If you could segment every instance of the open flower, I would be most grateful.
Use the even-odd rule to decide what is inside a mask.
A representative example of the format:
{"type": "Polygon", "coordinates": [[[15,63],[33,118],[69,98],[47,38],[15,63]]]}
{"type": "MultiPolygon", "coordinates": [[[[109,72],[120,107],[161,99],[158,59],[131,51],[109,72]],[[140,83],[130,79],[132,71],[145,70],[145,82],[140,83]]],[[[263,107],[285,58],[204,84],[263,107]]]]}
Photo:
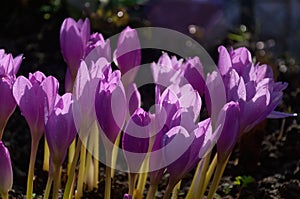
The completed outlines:
{"type": "Polygon", "coordinates": [[[33,74],[30,74],[28,79],[23,76],[18,77],[15,82],[13,86],[13,94],[16,101],[21,110],[22,115],[24,116],[29,126],[31,135],[31,150],[29,167],[28,176],[27,187],[27,191],[26,198],[32,198],[34,170],[35,161],[39,142],[43,134],[44,128],[44,124],[53,108],[55,100],[58,90],[58,82],[55,78],[51,76],[47,77],[41,72],[38,71],[33,74]]]}
{"type": "MultiPolygon", "coordinates": [[[[201,105],[201,100],[199,94],[188,84],[180,87],[177,85],[172,85],[165,89],[162,94],[159,93],[159,89],[157,89],[156,98],[157,102],[157,109],[154,118],[154,123],[156,123],[156,127],[152,133],[155,139],[153,143],[152,152],[150,156],[149,169],[150,167],[150,183],[154,185],[158,184],[162,176],[164,171],[170,164],[178,159],[189,147],[193,138],[189,135],[198,127],[195,123],[200,111],[201,105]],[[182,150],[179,153],[178,151],[167,157],[166,154],[172,150],[170,148],[166,149],[168,137],[172,138],[174,134],[185,137],[191,137],[185,141],[191,141],[190,143],[185,145],[181,145],[182,150]]],[[[173,145],[168,145],[173,147],[177,144],[173,145]]],[[[198,149],[197,158],[199,154],[199,150],[198,149]]],[[[178,142],[177,147],[179,147],[178,142]]]]}
{"type": "Polygon", "coordinates": [[[155,83],[161,87],[167,87],[173,84],[180,86],[184,85],[189,83],[194,89],[198,91],[201,96],[203,95],[205,86],[203,67],[200,61],[199,57],[189,58],[185,60],[181,59],[177,59],[176,56],[169,57],[167,53],[163,53],[159,59],[157,63],[152,63],[151,66],[153,78],[155,83]]]}
{"type": "MultiPolygon", "coordinates": [[[[271,67],[267,65],[254,65],[252,62],[252,58],[250,52],[245,48],[239,48],[234,50],[230,49],[229,53],[225,47],[222,46],[218,48],[220,54],[219,59],[218,68],[222,76],[226,92],[227,101],[234,101],[239,103],[241,113],[240,128],[241,132],[247,132],[263,120],[269,115],[277,115],[273,111],[282,99],[283,93],[282,91],[287,87],[287,83],[277,82],[274,81],[271,67]]],[[[284,116],[290,116],[289,114],[284,116]]]]}
{"type": "Polygon", "coordinates": [[[12,188],[13,180],[13,174],[10,156],[8,149],[5,147],[2,141],[0,141],[0,193],[4,199],[6,195],[7,197],[8,191],[12,188]]]}
{"type": "Polygon", "coordinates": [[[55,78],[51,76],[47,77],[41,72],[38,71],[33,74],[29,74],[29,80],[23,76],[18,77],[15,82],[13,86],[13,94],[16,101],[21,110],[22,115],[24,116],[29,126],[31,131],[31,135],[34,140],[39,140],[42,135],[44,128],[45,115],[47,115],[53,107],[54,103],[54,98],[55,100],[58,90],[58,82],[55,78]]]}
{"type": "Polygon", "coordinates": [[[16,73],[18,72],[22,59],[22,55],[20,55],[14,58],[11,54],[6,54],[4,50],[1,49],[0,52],[0,140],[1,140],[4,129],[9,118],[15,109],[16,105],[12,92],[12,87],[15,81],[16,77],[16,73]]]}

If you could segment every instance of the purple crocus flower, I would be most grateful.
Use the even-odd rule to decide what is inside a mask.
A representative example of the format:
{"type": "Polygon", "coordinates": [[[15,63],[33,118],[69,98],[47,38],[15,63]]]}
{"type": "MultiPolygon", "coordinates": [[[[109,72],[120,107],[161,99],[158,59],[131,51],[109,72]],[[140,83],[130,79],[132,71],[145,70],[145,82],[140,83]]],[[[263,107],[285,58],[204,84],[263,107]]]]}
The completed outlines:
{"type": "Polygon", "coordinates": [[[77,130],[81,129],[80,133],[84,133],[86,135],[87,132],[89,132],[89,129],[93,122],[95,121],[96,117],[94,106],[95,102],[95,95],[98,84],[100,79],[103,75],[103,70],[110,66],[105,58],[99,58],[96,62],[92,61],[89,65],[84,61],[81,62],[76,79],[74,86],[74,98],[73,111],[74,119],[77,130]]]}
{"type": "Polygon", "coordinates": [[[105,58],[110,62],[111,60],[111,52],[110,41],[108,40],[105,41],[101,33],[94,33],[92,35],[91,33],[89,40],[87,44],[85,57],[89,58],[90,56],[94,61],[94,58],[104,57],[105,58]]]}
{"type": "Polygon", "coordinates": [[[149,145],[149,141],[150,123],[151,121],[148,113],[143,110],[142,108],[138,108],[132,115],[127,124],[125,128],[124,133],[122,139],[122,145],[125,157],[129,170],[130,173],[139,173],[140,167],[145,157],[148,150],[149,145]]]}
{"type": "Polygon", "coordinates": [[[62,96],[57,95],[55,105],[53,109],[49,115],[48,119],[45,124],[45,132],[47,141],[49,148],[52,161],[56,165],[61,165],[65,158],[67,150],[73,140],[76,136],[76,130],[73,118],[72,107],[73,101],[71,93],[67,93],[62,96]]]}
{"type": "Polygon", "coordinates": [[[189,131],[182,126],[178,126],[172,129],[166,133],[164,141],[164,157],[166,161],[171,163],[167,167],[167,171],[170,175],[169,180],[169,186],[173,187],[190,171],[195,167],[200,160],[208,151],[214,143],[210,141],[209,146],[206,145],[208,140],[212,138],[212,129],[210,123],[210,119],[206,119],[198,124],[199,125],[194,125],[194,129],[189,131]],[[203,156],[199,156],[200,151],[203,156]],[[181,156],[177,154],[180,154],[180,150],[182,155],[181,156]]]}
{"type": "Polygon", "coordinates": [[[61,51],[64,58],[69,68],[69,71],[72,79],[74,82],[80,62],[81,59],[83,59],[86,53],[86,47],[90,37],[90,23],[88,18],[87,17],[84,21],[80,19],[77,23],[73,18],[69,18],[65,19],[61,27],[60,32],[60,41],[61,51]]]}
{"type": "MultiPolygon", "coordinates": [[[[239,48],[235,50],[230,49],[229,53],[224,46],[218,48],[220,54],[219,59],[218,68],[222,76],[226,92],[227,101],[234,101],[239,103],[241,113],[240,128],[241,132],[247,132],[271,114],[272,116],[277,115],[273,111],[282,99],[283,93],[282,91],[287,87],[287,83],[277,82],[274,81],[271,67],[267,65],[253,65],[250,52],[245,48],[239,48]]],[[[284,116],[292,116],[287,114],[284,116]]]]}
{"type": "Polygon", "coordinates": [[[22,55],[20,55],[14,58],[11,54],[6,54],[4,50],[2,48],[0,51],[0,106],[0,140],[1,140],[3,133],[4,129],[9,118],[15,109],[16,105],[12,92],[12,87],[15,81],[16,77],[16,73],[18,72],[22,59],[22,55]]]}
{"type": "Polygon", "coordinates": [[[103,132],[110,142],[114,144],[114,143],[122,128],[124,124],[126,115],[127,105],[126,100],[125,93],[123,85],[121,81],[121,72],[117,70],[113,72],[109,64],[103,71],[103,75],[100,80],[98,86],[96,90],[95,99],[95,107],[97,119],[100,127],[103,132]]]}
{"type": "Polygon", "coordinates": [[[133,82],[136,75],[138,71],[138,67],[141,63],[141,47],[137,32],[136,30],[132,29],[128,26],[120,33],[118,40],[117,47],[114,53],[114,59],[122,74],[124,87],[126,88],[128,84],[133,82]]]}
{"type": "Polygon", "coordinates": [[[167,87],[173,84],[180,86],[184,85],[188,83],[196,90],[198,91],[200,95],[203,95],[205,86],[203,67],[198,57],[191,58],[187,58],[186,60],[181,59],[177,60],[176,56],[169,57],[167,53],[163,53],[157,63],[152,63],[151,66],[153,78],[155,83],[161,87],[167,87]]]}
{"type": "MultiPolygon", "coordinates": [[[[178,133],[181,135],[189,135],[198,127],[195,123],[198,116],[200,112],[201,104],[201,100],[199,94],[188,84],[178,88],[178,85],[172,85],[165,89],[162,94],[159,94],[159,89],[157,89],[156,97],[157,101],[157,109],[155,115],[154,123],[157,123],[152,133],[156,137],[152,148],[152,152],[150,156],[150,183],[153,185],[158,184],[161,178],[166,167],[169,165],[182,155],[183,153],[174,155],[178,155],[170,161],[170,157],[166,159],[166,154],[164,149],[166,145],[167,136],[168,132],[170,137],[178,133]],[[180,134],[182,128],[188,134],[180,134]]],[[[184,151],[188,149],[188,144],[186,145],[181,145],[182,147],[186,147],[184,151]]],[[[199,150],[197,155],[199,155],[199,150]]]]}
{"type": "Polygon", "coordinates": [[[29,80],[23,76],[18,77],[15,82],[13,86],[13,95],[17,103],[21,110],[22,115],[24,116],[30,128],[31,134],[33,140],[39,140],[41,137],[44,130],[44,123],[45,119],[53,107],[54,101],[58,91],[58,82],[55,78],[51,76],[47,77],[41,72],[38,71],[33,74],[29,74],[29,80]]]}
{"type": "Polygon", "coordinates": [[[217,142],[217,148],[218,158],[219,162],[224,162],[228,158],[232,151],[235,145],[238,140],[240,131],[240,117],[241,119],[239,104],[236,102],[232,101],[224,105],[219,114],[218,120],[217,123],[218,124],[222,125],[222,130],[219,138],[217,142]]]}
{"type": "Polygon", "coordinates": [[[169,57],[167,53],[163,53],[159,59],[157,63],[152,63],[151,66],[153,78],[155,83],[160,86],[161,90],[162,90],[169,86],[173,84],[177,84],[181,85],[182,83],[184,73],[183,64],[183,59],[177,59],[176,56],[169,57]]]}
{"type": "Polygon", "coordinates": [[[5,146],[1,140],[0,142],[0,182],[0,195],[2,195],[4,199],[5,197],[3,196],[7,196],[8,192],[12,187],[13,181],[13,174],[10,156],[8,149],[5,146]]]}

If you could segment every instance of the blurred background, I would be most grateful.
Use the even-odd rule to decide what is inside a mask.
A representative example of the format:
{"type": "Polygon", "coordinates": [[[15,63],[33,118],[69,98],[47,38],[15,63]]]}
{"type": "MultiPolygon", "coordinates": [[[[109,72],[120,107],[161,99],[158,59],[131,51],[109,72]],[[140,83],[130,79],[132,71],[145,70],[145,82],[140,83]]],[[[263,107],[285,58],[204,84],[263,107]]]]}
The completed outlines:
{"type": "MultiPolygon", "coordinates": [[[[46,74],[55,76],[61,83],[61,92],[63,92],[63,85],[66,67],[60,52],[59,39],[59,32],[61,24],[66,17],[72,17],[76,19],[88,17],[91,21],[92,27],[92,32],[101,32],[105,38],[120,32],[127,26],[136,27],[155,26],[173,29],[181,32],[195,39],[207,50],[217,63],[218,54],[217,49],[219,45],[236,47],[247,46],[258,62],[266,63],[272,66],[275,78],[289,83],[282,102],[278,109],[289,112],[300,112],[300,0],[11,0],[1,2],[0,11],[0,48],[4,48],[7,53],[11,53],[15,56],[22,53],[25,57],[19,71],[19,75],[28,76],[29,72],[40,70],[46,74]]],[[[26,124],[25,120],[20,118],[19,109],[8,122],[4,139],[12,154],[15,178],[15,188],[23,193],[25,188],[30,136],[28,128],[24,128],[26,124]]],[[[282,131],[295,131],[291,138],[294,147],[285,153],[292,154],[291,159],[300,158],[300,115],[296,118],[288,119],[282,127],[281,119],[270,123],[274,126],[269,126],[271,132],[275,131],[282,138],[282,131]]],[[[43,190],[45,182],[42,182],[39,190],[43,190]]],[[[41,164],[41,158],[37,160],[37,165],[41,164]]],[[[300,167],[300,160],[296,163],[300,167]]],[[[44,181],[43,177],[37,180],[44,181]]],[[[40,151],[39,157],[43,156],[40,151]]]]}

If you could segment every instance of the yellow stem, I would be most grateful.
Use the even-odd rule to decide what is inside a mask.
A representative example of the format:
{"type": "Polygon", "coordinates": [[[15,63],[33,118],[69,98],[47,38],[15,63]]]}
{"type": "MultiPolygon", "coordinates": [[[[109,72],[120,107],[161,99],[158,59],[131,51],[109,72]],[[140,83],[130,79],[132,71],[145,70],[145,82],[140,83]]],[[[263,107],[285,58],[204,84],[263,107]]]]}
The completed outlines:
{"type": "Polygon", "coordinates": [[[205,192],[210,181],[216,167],[217,163],[217,154],[215,154],[215,155],[212,162],[211,163],[209,168],[206,174],[206,176],[203,188],[201,191],[201,195],[199,196],[203,196],[205,192]]]}
{"type": "Polygon", "coordinates": [[[157,185],[152,185],[151,183],[147,194],[147,195],[146,199],[154,199],[155,198],[155,194],[157,189],[157,185]]]}
{"type": "Polygon", "coordinates": [[[32,197],[33,187],[34,169],[36,157],[37,152],[38,148],[39,140],[41,139],[39,139],[36,141],[32,140],[31,149],[30,160],[28,173],[27,186],[26,198],[29,199],[33,198],[32,197]]]}
{"type": "Polygon", "coordinates": [[[110,199],[111,191],[111,168],[108,166],[106,166],[106,175],[105,186],[105,190],[104,199],[110,199]]]}
{"type": "Polygon", "coordinates": [[[88,152],[87,151],[86,166],[85,177],[86,177],[85,181],[86,185],[87,183],[88,191],[92,191],[93,189],[94,181],[93,183],[94,177],[94,172],[92,158],[92,154],[88,152]]]}
{"type": "Polygon", "coordinates": [[[206,172],[208,168],[209,162],[210,162],[211,152],[209,152],[199,163],[198,165],[191,184],[190,188],[186,197],[186,199],[194,199],[203,198],[203,195],[201,198],[201,192],[203,189],[204,182],[206,177],[206,172]]]}
{"type": "Polygon", "coordinates": [[[46,135],[44,138],[44,154],[43,169],[44,171],[48,171],[49,173],[49,164],[50,154],[48,144],[46,139],[46,135]]]}
{"type": "Polygon", "coordinates": [[[49,173],[48,178],[45,191],[44,193],[44,197],[42,198],[47,199],[49,198],[49,196],[52,184],[53,178],[49,173]]]}
{"type": "Polygon", "coordinates": [[[69,172],[67,183],[65,188],[64,193],[63,199],[69,199],[73,192],[73,185],[75,180],[74,176],[76,167],[78,160],[82,143],[81,139],[78,139],[78,140],[75,153],[74,158],[71,165],[70,170],[70,174],[69,172]]]}
{"type": "Polygon", "coordinates": [[[173,189],[172,194],[172,195],[171,199],[177,199],[178,197],[178,193],[180,189],[181,183],[181,179],[175,186],[173,189]]]}
{"type": "Polygon", "coordinates": [[[86,164],[85,166],[86,156],[86,149],[84,145],[81,146],[80,159],[79,170],[78,174],[77,187],[77,193],[75,199],[80,199],[82,197],[83,193],[84,176],[85,172],[85,168],[86,164]]]}
{"type": "Polygon", "coordinates": [[[75,178],[73,178],[70,190],[69,193],[70,191],[71,195],[70,193],[68,199],[73,199],[74,183],[75,185],[75,178]]]}
{"type": "Polygon", "coordinates": [[[147,155],[141,167],[141,172],[144,172],[139,174],[137,188],[135,193],[134,198],[138,199],[142,199],[143,198],[143,194],[147,179],[148,173],[146,172],[150,169],[148,168],[149,166],[149,159],[148,155],[147,155]]]}
{"type": "Polygon", "coordinates": [[[137,174],[135,173],[129,173],[128,176],[129,180],[128,178],[129,189],[128,194],[132,196],[133,196],[134,191],[135,187],[135,185],[137,174]]]}
{"type": "Polygon", "coordinates": [[[112,150],[112,158],[111,169],[112,167],[111,171],[112,173],[111,172],[111,177],[114,178],[115,168],[114,170],[117,160],[117,159],[119,148],[120,141],[121,137],[121,133],[120,132],[116,139],[115,143],[112,150]]]}
{"type": "Polygon", "coordinates": [[[225,169],[230,156],[230,154],[226,160],[221,162],[217,162],[216,169],[212,183],[210,188],[209,191],[207,198],[208,199],[213,199],[215,193],[218,187],[219,183],[221,179],[225,169]]]}
{"type": "Polygon", "coordinates": [[[67,171],[68,175],[70,174],[71,166],[72,163],[74,158],[76,145],[76,137],[71,144],[68,151],[68,160],[67,171]]]}
{"type": "Polygon", "coordinates": [[[94,122],[94,130],[95,132],[94,137],[95,135],[94,144],[94,148],[93,152],[94,156],[92,157],[94,157],[93,162],[94,160],[94,183],[93,187],[97,189],[98,187],[98,183],[99,167],[99,163],[98,159],[99,153],[99,133],[98,129],[97,124],[98,123],[94,122]]]}
{"type": "Polygon", "coordinates": [[[59,181],[60,169],[60,165],[55,165],[54,177],[54,181],[53,190],[52,199],[58,199],[59,188],[59,184],[60,180],[59,181]]]}
{"type": "Polygon", "coordinates": [[[7,191],[6,193],[2,193],[2,195],[1,193],[2,199],[9,199],[9,195],[7,191]]]}

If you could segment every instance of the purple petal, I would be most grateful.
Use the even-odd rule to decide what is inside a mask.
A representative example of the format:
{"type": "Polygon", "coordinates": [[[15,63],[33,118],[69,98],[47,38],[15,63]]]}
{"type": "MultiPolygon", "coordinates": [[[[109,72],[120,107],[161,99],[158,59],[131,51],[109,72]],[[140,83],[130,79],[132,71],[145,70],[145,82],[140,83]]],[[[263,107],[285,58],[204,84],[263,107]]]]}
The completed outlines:
{"type": "Polygon", "coordinates": [[[13,173],[12,168],[10,155],[8,150],[4,145],[2,141],[0,141],[0,163],[1,161],[0,168],[1,172],[0,173],[0,193],[3,194],[8,194],[8,191],[12,188],[13,182],[13,173]]]}
{"type": "Polygon", "coordinates": [[[222,131],[217,143],[218,160],[223,161],[225,161],[232,151],[238,139],[240,131],[240,109],[238,103],[234,102],[230,102],[225,105],[221,111],[218,119],[218,123],[223,125],[222,126],[222,131]]]}
{"type": "Polygon", "coordinates": [[[267,117],[267,118],[271,118],[275,119],[289,117],[296,117],[297,115],[297,113],[287,113],[275,111],[272,111],[267,117]]]}
{"type": "Polygon", "coordinates": [[[223,75],[224,75],[228,73],[232,67],[232,63],[231,58],[227,50],[224,46],[220,46],[218,49],[219,55],[218,68],[222,76],[223,75]]]}

